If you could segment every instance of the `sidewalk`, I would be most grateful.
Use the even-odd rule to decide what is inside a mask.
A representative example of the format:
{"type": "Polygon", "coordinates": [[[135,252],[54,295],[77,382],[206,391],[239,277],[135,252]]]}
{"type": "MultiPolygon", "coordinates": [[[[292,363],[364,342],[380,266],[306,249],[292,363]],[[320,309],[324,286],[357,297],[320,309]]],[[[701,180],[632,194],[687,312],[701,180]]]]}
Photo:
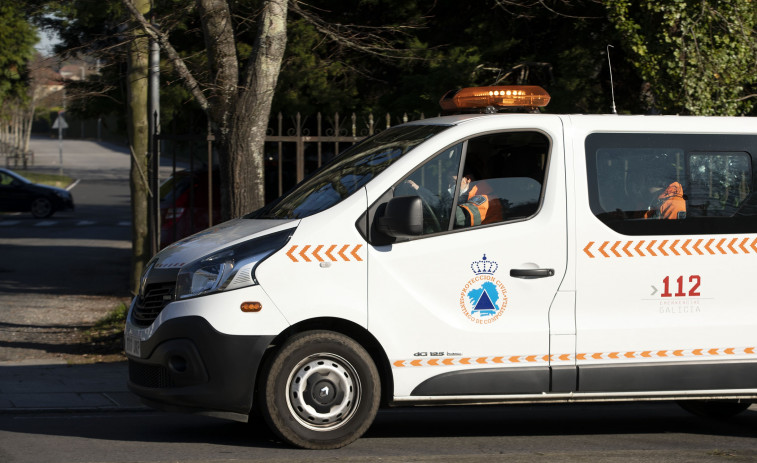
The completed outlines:
{"type": "Polygon", "coordinates": [[[0,362],[0,413],[14,413],[76,411],[100,412],[107,411],[136,411],[147,410],[127,388],[128,368],[126,362],[79,365],[53,364],[48,360],[36,361],[0,362]]]}

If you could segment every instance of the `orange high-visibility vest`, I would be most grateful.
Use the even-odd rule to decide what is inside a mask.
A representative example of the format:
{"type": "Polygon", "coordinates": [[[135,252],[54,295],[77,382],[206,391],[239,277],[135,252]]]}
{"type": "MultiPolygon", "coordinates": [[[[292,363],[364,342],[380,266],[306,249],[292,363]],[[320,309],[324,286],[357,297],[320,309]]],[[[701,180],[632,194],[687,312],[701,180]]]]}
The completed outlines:
{"type": "Polygon", "coordinates": [[[685,215],[686,209],[686,202],[683,197],[683,188],[679,182],[672,182],[658,197],[658,201],[659,206],[646,212],[644,218],[676,219],[679,218],[679,213],[683,212],[685,215]]]}
{"type": "Polygon", "coordinates": [[[503,215],[500,201],[495,198],[490,199],[491,188],[484,182],[480,182],[470,188],[466,202],[459,205],[466,213],[467,226],[473,226],[483,224],[495,223],[502,220],[503,215]]]}

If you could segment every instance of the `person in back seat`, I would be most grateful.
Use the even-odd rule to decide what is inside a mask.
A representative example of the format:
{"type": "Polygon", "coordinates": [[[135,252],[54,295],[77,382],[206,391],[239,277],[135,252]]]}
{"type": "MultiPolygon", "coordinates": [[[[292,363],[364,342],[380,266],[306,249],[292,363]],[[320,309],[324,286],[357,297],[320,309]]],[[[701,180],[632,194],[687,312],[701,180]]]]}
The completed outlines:
{"type": "Polygon", "coordinates": [[[647,211],[644,216],[645,219],[683,219],[686,215],[686,202],[683,196],[683,190],[682,185],[676,181],[669,184],[667,188],[660,194],[647,211]]]}

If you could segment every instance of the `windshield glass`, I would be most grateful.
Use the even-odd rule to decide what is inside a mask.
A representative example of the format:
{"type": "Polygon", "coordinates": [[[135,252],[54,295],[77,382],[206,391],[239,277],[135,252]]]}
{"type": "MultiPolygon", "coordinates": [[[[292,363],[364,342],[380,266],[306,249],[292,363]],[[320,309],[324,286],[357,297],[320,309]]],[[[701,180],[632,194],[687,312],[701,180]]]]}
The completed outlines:
{"type": "Polygon", "coordinates": [[[300,219],[322,211],[340,202],[356,191],[405,154],[424,141],[449,127],[436,125],[420,126],[414,125],[390,128],[350,148],[325,165],[283,197],[266,207],[250,214],[245,218],[274,219],[300,219]]]}

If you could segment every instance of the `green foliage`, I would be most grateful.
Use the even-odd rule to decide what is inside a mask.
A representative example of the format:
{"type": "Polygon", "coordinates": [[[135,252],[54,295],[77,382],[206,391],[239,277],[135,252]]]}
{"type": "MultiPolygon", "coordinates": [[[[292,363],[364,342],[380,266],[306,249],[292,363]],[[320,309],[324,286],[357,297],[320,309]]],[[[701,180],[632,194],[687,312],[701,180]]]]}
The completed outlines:
{"type": "Polygon", "coordinates": [[[33,182],[53,186],[60,188],[65,188],[73,182],[73,178],[63,175],[51,174],[31,171],[18,170],[20,171],[15,171],[20,175],[33,182]]]}
{"type": "Polygon", "coordinates": [[[744,115],[754,108],[754,101],[744,97],[747,90],[757,82],[754,66],[757,55],[757,9],[751,0],[676,0],[670,1],[648,0],[641,1],[619,0],[605,0],[612,21],[622,35],[631,60],[643,78],[651,84],[655,108],[663,112],[708,115],[744,115]]]}
{"type": "Polygon", "coordinates": [[[28,61],[34,56],[34,46],[37,41],[37,35],[32,25],[27,22],[22,7],[23,3],[18,0],[13,0],[0,3],[0,102],[4,101],[6,97],[24,98],[28,75],[26,67],[28,61]]]}

